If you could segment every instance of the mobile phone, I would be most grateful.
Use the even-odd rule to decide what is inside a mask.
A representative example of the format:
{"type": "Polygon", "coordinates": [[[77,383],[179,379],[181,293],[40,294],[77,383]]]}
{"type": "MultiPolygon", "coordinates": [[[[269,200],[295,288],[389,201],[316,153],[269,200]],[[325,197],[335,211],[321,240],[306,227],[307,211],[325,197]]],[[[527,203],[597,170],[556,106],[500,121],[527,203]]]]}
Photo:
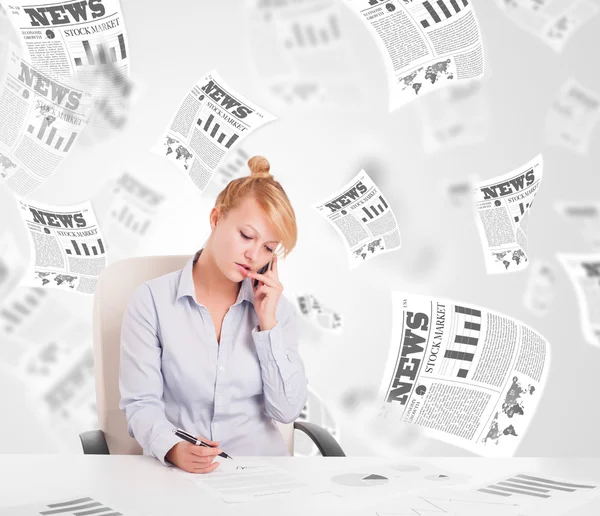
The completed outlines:
{"type": "MultiPolygon", "coordinates": [[[[267,264],[257,271],[258,274],[263,274],[269,270],[271,265],[271,261],[270,260],[267,264]]],[[[256,278],[254,281],[254,287],[255,289],[258,285],[258,281],[256,278]]]]}

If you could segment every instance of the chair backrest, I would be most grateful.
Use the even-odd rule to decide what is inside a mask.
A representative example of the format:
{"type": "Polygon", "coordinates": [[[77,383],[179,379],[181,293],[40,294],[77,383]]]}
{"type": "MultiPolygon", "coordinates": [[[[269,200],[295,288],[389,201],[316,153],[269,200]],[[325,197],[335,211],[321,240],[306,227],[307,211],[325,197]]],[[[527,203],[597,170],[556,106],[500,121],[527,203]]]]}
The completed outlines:
{"type": "MultiPolygon", "coordinates": [[[[183,268],[192,257],[185,255],[161,256],[139,257],[118,261],[103,270],[97,283],[94,300],[93,319],[93,338],[97,409],[99,428],[104,431],[110,454],[142,454],[142,449],[134,438],[130,437],[127,430],[127,423],[124,412],[119,409],[120,395],[119,387],[120,339],[122,320],[128,300],[137,286],[146,281],[183,268]]],[[[293,423],[283,424],[277,422],[278,427],[283,435],[291,455],[293,455],[293,423]]]]}

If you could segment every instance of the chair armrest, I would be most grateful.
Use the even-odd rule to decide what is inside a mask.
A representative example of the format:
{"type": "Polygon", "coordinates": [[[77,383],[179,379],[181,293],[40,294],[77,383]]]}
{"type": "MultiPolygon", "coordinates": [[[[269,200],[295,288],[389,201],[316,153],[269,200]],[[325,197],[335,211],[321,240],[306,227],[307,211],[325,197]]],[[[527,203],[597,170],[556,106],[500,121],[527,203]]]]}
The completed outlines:
{"type": "Polygon", "coordinates": [[[103,430],[92,430],[79,434],[82,445],[84,454],[110,454],[103,430]]]}
{"type": "Polygon", "coordinates": [[[309,436],[324,457],[344,457],[346,456],[341,447],[330,433],[326,430],[318,425],[313,423],[294,421],[294,430],[300,430],[309,436]]]}

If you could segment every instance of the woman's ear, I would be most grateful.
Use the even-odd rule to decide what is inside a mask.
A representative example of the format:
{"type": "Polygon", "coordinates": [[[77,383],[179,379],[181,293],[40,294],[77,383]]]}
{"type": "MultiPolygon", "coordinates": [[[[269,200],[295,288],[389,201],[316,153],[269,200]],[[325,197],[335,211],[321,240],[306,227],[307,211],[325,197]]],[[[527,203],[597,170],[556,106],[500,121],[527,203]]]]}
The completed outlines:
{"type": "Polygon", "coordinates": [[[210,213],[209,220],[210,220],[211,230],[214,230],[217,224],[220,217],[220,212],[218,208],[214,207],[213,207],[210,213]]]}

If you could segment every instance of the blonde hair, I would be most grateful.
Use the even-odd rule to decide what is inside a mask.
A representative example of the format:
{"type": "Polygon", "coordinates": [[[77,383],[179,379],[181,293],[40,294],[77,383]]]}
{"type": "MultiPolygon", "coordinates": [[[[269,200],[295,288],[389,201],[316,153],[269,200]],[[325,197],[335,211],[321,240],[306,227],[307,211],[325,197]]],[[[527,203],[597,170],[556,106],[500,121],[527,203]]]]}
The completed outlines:
{"type": "Polygon", "coordinates": [[[233,180],[220,192],[215,201],[215,208],[219,209],[220,213],[225,216],[234,209],[247,197],[253,197],[261,208],[264,214],[275,230],[280,239],[284,258],[292,251],[297,241],[297,227],[295,214],[288,197],[281,185],[270,173],[270,165],[267,159],[262,156],[253,156],[247,163],[251,171],[250,175],[233,180]]]}

